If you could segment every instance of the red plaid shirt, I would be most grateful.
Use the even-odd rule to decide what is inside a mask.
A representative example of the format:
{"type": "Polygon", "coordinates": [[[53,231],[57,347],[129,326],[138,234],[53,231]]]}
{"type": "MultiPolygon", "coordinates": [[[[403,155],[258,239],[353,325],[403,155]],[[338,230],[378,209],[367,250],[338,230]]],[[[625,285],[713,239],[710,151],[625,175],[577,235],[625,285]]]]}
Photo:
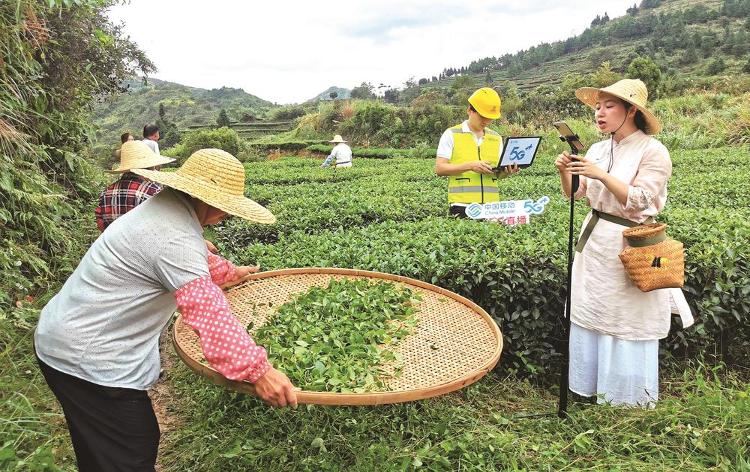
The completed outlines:
{"type": "Polygon", "coordinates": [[[97,225],[100,231],[104,231],[104,229],[116,219],[134,208],[152,196],[158,193],[163,187],[159,184],[148,180],[131,172],[127,172],[122,175],[120,179],[109,186],[99,195],[99,204],[95,211],[97,225]]]}

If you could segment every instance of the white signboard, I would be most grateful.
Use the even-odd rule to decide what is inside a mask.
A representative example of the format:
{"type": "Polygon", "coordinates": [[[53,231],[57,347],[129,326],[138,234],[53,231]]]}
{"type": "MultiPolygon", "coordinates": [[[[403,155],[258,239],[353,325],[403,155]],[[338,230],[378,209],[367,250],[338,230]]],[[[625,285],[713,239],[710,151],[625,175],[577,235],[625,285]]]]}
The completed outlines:
{"type": "Polygon", "coordinates": [[[550,202],[549,196],[544,196],[535,201],[531,199],[525,200],[516,200],[496,202],[482,204],[476,203],[471,204],[466,207],[466,214],[469,218],[476,219],[486,219],[497,220],[509,225],[526,224],[530,223],[532,215],[538,215],[543,213],[546,205],[550,202]]]}

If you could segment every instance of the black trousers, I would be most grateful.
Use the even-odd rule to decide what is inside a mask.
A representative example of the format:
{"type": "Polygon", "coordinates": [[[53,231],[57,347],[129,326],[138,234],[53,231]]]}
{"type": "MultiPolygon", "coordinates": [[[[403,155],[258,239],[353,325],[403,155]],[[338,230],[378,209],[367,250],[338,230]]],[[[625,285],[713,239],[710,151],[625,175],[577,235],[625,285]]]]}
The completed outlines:
{"type": "Polygon", "coordinates": [[[39,365],[47,383],[62,407],[70,433],[80,472],[154,472],[160,433],[156,417],[150,399],[145,391],[101,386],[61,372],[54,369],[38,359],[39,365]]]}

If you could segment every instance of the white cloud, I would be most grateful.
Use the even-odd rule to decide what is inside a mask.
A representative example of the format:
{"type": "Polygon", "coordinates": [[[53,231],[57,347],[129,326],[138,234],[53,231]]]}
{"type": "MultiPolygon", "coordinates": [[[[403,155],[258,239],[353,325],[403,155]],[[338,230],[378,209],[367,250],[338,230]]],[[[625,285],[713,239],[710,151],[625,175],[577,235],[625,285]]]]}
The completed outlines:
{"type": "Polygon", "coordinates": [[[245,2],[222,0],[203,2],[132,0],[127,4],[111,8],[110,17],[117,22],[124,21],[126,33],[143,48],[160,70],[153,77],[198,87],[213,88],[224,86],[237,87],[265,99],[281,103],[303,102],[332,85],[350,88],[364,81],[398,86],[411,76],[417,78],[437,75],[443,68],[468,65],[472,60],[525,49],[544,41],[555,41],[583,31],[597,14],[609,13],[610,17],[622,15],[633,0],[506,1],[479,0],[460,2],[417,0],[366,0],[303,2],[280,0],[269,2],[245,2]]]}

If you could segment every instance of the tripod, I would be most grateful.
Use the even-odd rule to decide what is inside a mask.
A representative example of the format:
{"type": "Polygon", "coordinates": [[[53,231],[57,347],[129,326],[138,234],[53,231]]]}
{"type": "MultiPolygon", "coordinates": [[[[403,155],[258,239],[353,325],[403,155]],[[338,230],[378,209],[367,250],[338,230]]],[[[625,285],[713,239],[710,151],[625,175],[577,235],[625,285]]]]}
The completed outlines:
{"type": "MultiPolygon", "coordinates": [[[[571,292],[573,259],[575,194],[579,186],[580,180],[578,175],[571,175],[571,187],[569,201],[569,224],[567,258],[567,270],[566,299],[563,326],[563,335],[560,344],[560,349],[563,356],[563,362],[561,367],[558,412],[558,417],[563,418],[567,417],[568,398],[569,388],[569,344],[570,326],[571,292]]],[[[575,155],[584,148],[577,134],[566,135],[559,138],[570,145],[571,154],[575,155]]]]}

